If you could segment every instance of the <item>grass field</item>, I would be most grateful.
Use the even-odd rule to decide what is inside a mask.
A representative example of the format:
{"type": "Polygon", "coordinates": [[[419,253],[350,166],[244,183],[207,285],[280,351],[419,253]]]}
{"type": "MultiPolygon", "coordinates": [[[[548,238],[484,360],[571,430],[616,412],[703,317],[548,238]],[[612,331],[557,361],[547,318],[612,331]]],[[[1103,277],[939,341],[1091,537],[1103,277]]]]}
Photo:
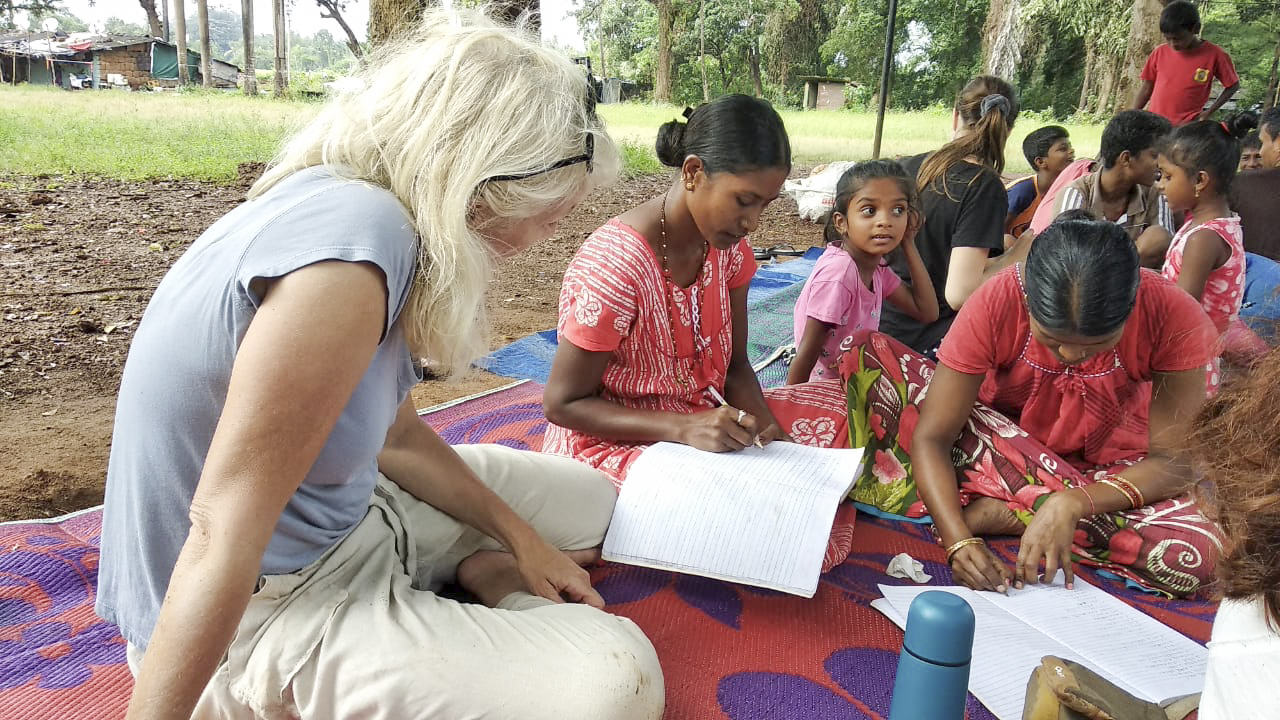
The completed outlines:
{"type": "MultiPolygon", "coordinates": [[[[32,175],[49,174],[88,174],[130,180],[163,177],[181,177],[220,181],[234,180],[238,163],[268,161],[291,130],[306,122],[319,107],[314,103],[205,92],[127,93],[115,91],[75,92],[32,86],[0,86],[0,173],[32,175]]],[[[863,112],[783,111],[797,165],[870,157],[875,124],[875,114],[863,112]]],[[[621,141],[630,174],[660,170],[652,149],[658,126],[678,116],[682,107],[631,103],[599,106],[611,132],[621,141]]],[[[887,115],[881,155],[890,156],[913,154],[938,147],[950,137],[951,113],[936,110],[887,115]]],[[[1009,143],[1007,169],[1012,172],[1028,170],[1019,148],[1024,134],[1044,123],[1022,117],[1009,143]]],[[[1079,155],[1092,154],[1097,148],[1101,125],[1068,125],[1079,155]]]]}

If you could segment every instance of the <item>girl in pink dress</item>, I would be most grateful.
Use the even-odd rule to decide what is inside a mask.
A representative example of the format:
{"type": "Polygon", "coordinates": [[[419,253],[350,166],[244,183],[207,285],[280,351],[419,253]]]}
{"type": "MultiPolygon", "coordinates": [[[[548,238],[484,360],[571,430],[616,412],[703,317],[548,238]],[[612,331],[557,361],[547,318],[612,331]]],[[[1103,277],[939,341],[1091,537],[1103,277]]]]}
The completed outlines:
{"type": "Polygon", "coordinates": [[[788,384],[839,377],[839,355],[865,340],[870,332],[878,330],[882,305],[886,299],[919,323],[933,323],[940,315],[935,289],[914,242],[923,218],[914,179],[894,160],[876,160],[859,163],[845,172],[837,183],[833,209],[828,213],[824,233],[828,246],[806,282],[794,310],[794,329],[797,351],[788,371],[788,384]],[[901,246],[913,281],[908,285],[904,284],[887,264],[885,257],[901,246]]]}
{"type": "MultiPolygon", "coordinates": [[[[650,444],[667,440],[714,452],[737,451],[751,444],[787,440],[818,446],[849,446],[844,388],[839,378],[763,391],[747,358],[747,288],[756,268],[747,235],[757,227],[762,210],[778,196],[791,167],[789,142],[780,117],[766,101],[732,94],[686,112],[687,123],[671,121],[660,128],[656,152],[663,163],[680,171],[668,191],[607,222],[586,240],[566,270],[560,298],[557,351],[544,393],[544,410],[549,423],[542,451],[576,458],[607,473],[620,489],[632,461],[650,444]]],[[[838,514],[825,566],[842,562],[852,543],[853,512],[847,503],[838,514]]]]}
{"type": "MultiPolygon", "coordinates": [[[[1224,339],[1231,325],[1240,323],[1238,316],[1244,292],[1245,258],[1240,220],[1228,207],[1227,192],[1238,166],[1240,152],[1238,139],[1248,132],[1250,124],[1233,119],[1234,125],[1210,121],[1199,121],[1177,128],[1164,143],[1158,158],[1160,177],[1158,184],[1174,213],[1187,213],[1188,219],[1171,240],[1162,269],[1162,275],[1180,286],[1198,300],[1224,339]]],[[[1217,353],[1206,369],[1207,390],[1211,396],[1221,383],[1221,358],[1217,353]]]]}

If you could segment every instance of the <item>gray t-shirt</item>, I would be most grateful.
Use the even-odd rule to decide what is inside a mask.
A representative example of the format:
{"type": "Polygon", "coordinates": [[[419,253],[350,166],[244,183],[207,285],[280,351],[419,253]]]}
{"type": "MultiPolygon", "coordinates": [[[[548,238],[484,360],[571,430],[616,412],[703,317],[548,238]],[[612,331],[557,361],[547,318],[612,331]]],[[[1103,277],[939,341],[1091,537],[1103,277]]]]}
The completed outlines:
{"type": "Polygon", "coordinates": [[[416,235],[406,210],[390,192],[369,184],[338,178],[323,168],[314,168],[291,175],[260,197],[235,208],[206,231],[175,264],[160,283],[141,320],[125,366],[118,401],[108,471],[96,610],[101,617],[118,625],[128,642],[146,647],[179,552],[189,532],[188,510],[223,406],[237,350],[261,302],[262,280],[279,277],[325,259],[373,263],[385,274],[388,294],[387,324],[375,356],[306,477],[285,508],[262,560],[262,574],[291,572],[309,564],[349,532],[365,513],[377,476],[377,457],[398,409],[419,376],[397,321],[416,269],[416,235]]]}

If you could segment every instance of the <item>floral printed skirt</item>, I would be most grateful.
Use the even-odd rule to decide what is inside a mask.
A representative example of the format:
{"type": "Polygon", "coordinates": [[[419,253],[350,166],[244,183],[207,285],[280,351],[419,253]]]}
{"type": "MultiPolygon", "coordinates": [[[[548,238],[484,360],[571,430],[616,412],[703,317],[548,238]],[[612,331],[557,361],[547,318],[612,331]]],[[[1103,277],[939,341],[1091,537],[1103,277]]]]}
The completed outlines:
{"type": "MultiPolygon", "coordinates": [[[[911,469],[910,446],[922,402],[935,364],[885,334],[877,333],[842,357],[841,368],[846,384],[849,435],[852,446],[867,448],[867,462],[851,494],[854,500],[890,513],[919,518],[928,513],[918,495],[911,469]]],[[[1103,513],[1079,521],[1072,548],[1079,562],[1109,570],[1142,586],[1172,596],[1190,596],[1212,579],[1220,546],[1217,530],[1186,494],[1125,512],[1103,513]]],[[[951,452],[963,505],[977,496],[1001,498],[1022,522],[1028,523],[1050,492],[1092,483],[1142,459],[1140,454],[1108,467],[1076,467],[998,412],[978,402],[951,452]]]]}

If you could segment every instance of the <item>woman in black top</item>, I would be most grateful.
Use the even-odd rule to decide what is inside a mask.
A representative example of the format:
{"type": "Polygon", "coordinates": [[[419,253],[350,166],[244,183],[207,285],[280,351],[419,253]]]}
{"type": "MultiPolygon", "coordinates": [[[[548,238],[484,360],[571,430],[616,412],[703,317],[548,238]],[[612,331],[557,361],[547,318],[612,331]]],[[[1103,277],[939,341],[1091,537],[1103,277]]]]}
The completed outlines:
{"type": "MultiPolygon", "coordinates": [[[[986,277],[1016,260],[1027,248],[1018,246],[997,260],[990,260],[991,252],[1003,250],[1003,230],[1008,200],[1000,174],[1004,167],[1005,146],[1019,109],[1015,90],[1007,81],[991,76],[978,76],[968,82],[958,95],[953,114],[954,139],[937,151],[903,159],[907,171],[916,174],[926,221],[917,238],[917,247],[933,281],[940,307],[939,320],[923,324],[886,304],[881,320],[881,330],[931,358],[962,304],[986,277]]],[[[903,278],[910,278],[904,257],[897,257],[892,268],[903,278]]]]}

